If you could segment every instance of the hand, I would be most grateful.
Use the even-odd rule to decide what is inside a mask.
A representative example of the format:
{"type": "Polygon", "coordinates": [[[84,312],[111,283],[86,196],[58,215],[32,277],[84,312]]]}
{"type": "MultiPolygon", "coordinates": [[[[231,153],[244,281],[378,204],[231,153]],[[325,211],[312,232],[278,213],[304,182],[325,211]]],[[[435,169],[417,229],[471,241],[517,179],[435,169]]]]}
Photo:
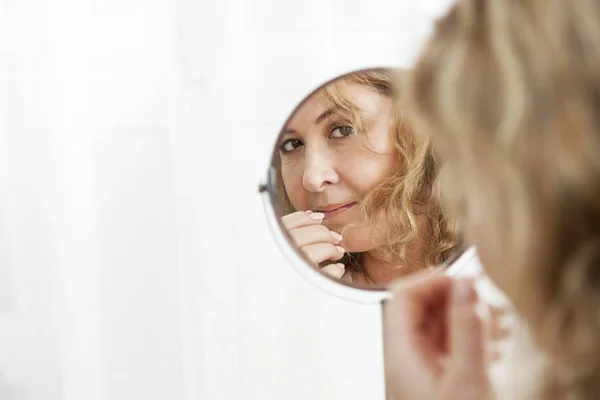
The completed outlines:
{"type": "Polygon", "coordinates": [[[427,277],[422,273],[408,278],[404,278],[392,287],[394,299],[384,304],[384,329],[386,372],[387,386],[393,399],[411,400],[481,400],[486,398],[489,387],[485,369],[484,356],[482,344],[483,338],[482,324],[476,312],[477,297],[470,280],[457,280],[445,275],[427,277]]]}
{"type": "Polygon", "coordinates": [[[499,345],[511,337],[511,332],[504,322],[510,316],[510,312],[507,308],[490,306],[489,305],[488,310],[489,319],[485,327],[485,347],[488,366],[502,361],[504,355],[499,345]]]}
{"type": "MultiPolygon", "coordinates": [[[[329,260],[335,261],[341,259],[345,252],[343,248],[337,245],[341,242],[342,236],[335,232],[331,231],[322,224],[324,214],[320,213],[314,213],[310,211],[299,211],[282,217],[282,223],[295,244],[309,261],[318,267],[323,262],[329,260]]],[[[335,263],[323,267],[322,271],[339,280],[343,275],[345,271],[345,266],[341,263],[335,263]]]]}

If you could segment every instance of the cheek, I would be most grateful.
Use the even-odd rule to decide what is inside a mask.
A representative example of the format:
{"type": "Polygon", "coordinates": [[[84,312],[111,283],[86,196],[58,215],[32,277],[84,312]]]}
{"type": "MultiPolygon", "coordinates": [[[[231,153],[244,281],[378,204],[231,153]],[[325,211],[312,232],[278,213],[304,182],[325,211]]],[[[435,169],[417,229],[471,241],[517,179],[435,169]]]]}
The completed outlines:
{"type": "Polygon", "coordinates": [[[343,180],[351,186],[354,191],[361,195],[365,195],[371,189],[387,174],[394,162],[396,156],[388,154],[376,154],[371,151],[362,149],[354,149],[344,153],[336,164],[338,165],[338,174],[343,177],[343,180]]]}
{"type": "Polygon", "coordinates": [[[281,174],[287,196],[296,209],[301,210],[307,210],[307,195],[302,183],[303,175],[303,171],[295,164],[289,163],[287,164],[283,164],[281,170],[281,174]]]}
{"type": "MultiPolygon", "coordinates": [[[[343,238],[341,244],[348,252],[363,252],[371,250],[375,248],[383,246],[386,242],[384,237],[378,237],[374,231],[371,228],[358,226],[359,227],[351,227],[344,231],[343,238]]],[[[385,226],[378,226],[378,232],[385,232],[385,226]]]]}

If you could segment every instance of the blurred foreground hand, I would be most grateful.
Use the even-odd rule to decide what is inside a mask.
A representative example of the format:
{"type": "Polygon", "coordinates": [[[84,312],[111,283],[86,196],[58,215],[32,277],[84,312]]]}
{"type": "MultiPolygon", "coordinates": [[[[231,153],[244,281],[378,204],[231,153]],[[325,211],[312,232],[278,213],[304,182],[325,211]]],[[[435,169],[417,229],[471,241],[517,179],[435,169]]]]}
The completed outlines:
{"type": "Polygon", "coordinates": [[[384,338],[386,370],[386,378],[389,397],[395,400],[483,400],[488,398],[489,388],[484,359],[482,323],[476,312],[477,296],[470,279],[454,279],[444,275],[432,277],[417,275],[393,283],[391,289],[395,297],[384,304],[384,338]]]}

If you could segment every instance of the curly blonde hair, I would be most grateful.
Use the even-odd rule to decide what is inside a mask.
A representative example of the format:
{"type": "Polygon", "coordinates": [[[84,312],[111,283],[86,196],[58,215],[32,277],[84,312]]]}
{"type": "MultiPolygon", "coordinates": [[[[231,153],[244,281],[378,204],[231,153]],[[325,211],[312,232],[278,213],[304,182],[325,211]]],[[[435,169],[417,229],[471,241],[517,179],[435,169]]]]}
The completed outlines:
{"type": "Polygon", "coordinates": [[[479,207],[484,220],[477,228],[477,240],[490,256],[483,263],[490,276],[503,289],[526,324],[534,343],[548,361],[541,379],[536,382],[538,399],[595,399],[600,397],[600,43],[600,0],[461,0],[438,22],[434,33],[425,47],[408,81],[405,95],[419,132],[427,132],[442,157],[445,183],[442,198],[453,216],[473,224],[472,212],[479,207]]]}
{"type": "MultiPolygon", "coordinates": [[[[448,257],[458,246],[459,240],[445,218],[435,196],[434,185],[436,174],[436,163],[428,140],[418,140],[413,133],[399,100],[399,78],[405,71],[388,69],[369,69],[348,74],[327,83],[308,96],[307,99],[317,96],[323,103],[334,105],[351,120],[360,137],[365,138],[359,108],[343,94],[342,85],[352,84],[365,85],[378,93],[392,98],[394,102],[390,125],[391,138],[398,156],[397,161],[383,178],[370,191],[360,202],[360,209],[374,230],[384,220],[387,228],[386,237],[387,244],[386,256],[400,265],[404,260],[404,249],[406,245],[417,238],[417,214],[426,214],[431,232],[426,244],[424,265],[428,267],[437,265],[448,257]]],[[[296,211],[288,197],[281,177],[278,157],[273,157],[277,172],[277,191],[282,215],[296,211]]],[[[346,265],[346,273],[354,276],[360,274],[365,277],[361,253],[347,253],[341,261],[346,265]]]]}

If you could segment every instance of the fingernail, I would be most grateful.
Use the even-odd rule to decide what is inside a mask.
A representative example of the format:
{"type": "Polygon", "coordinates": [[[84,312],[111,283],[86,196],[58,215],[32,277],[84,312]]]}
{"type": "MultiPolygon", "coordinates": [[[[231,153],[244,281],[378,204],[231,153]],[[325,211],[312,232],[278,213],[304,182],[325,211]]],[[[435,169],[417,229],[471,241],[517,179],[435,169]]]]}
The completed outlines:
{"type": "Polygon", "coordinates": [[[333,238],[338,242],[342,240],[342,236],[339,234],[333,231],[330,232],[333,238]]]}
{"type": "Polygon", "coordinates": [[[319,221],[323,219],[324,218],[324,214],[322,213],[310,213],[309,216],[311,218],[314,220],[318,220],[319,221]]]}
{"type": "Polygon", "coordinates": [[[306,210],[305,212],[311,214],[309,213],[313,213],[314,212],[310,210],[306,210]]]}
{"type": "Polygon", "coordinates": [[[467,279],[457,279],[454,283],[453,291],[454,301],[462,303],[469,303],[473,301],[473,289],[471,281],[467,279]]]}
{"type": "Polygon", "coordinates": [[[345,265],[341,263],[336,264],[340,267],[340,268],[345,269],[345,265]]]}
{"type": "Polygon", "coordinates": [[[344,253],[345,253],[345,249],[344,248],[340,246],[336,246],[336,248],[337,248],[339,252],[344,253]]]}

